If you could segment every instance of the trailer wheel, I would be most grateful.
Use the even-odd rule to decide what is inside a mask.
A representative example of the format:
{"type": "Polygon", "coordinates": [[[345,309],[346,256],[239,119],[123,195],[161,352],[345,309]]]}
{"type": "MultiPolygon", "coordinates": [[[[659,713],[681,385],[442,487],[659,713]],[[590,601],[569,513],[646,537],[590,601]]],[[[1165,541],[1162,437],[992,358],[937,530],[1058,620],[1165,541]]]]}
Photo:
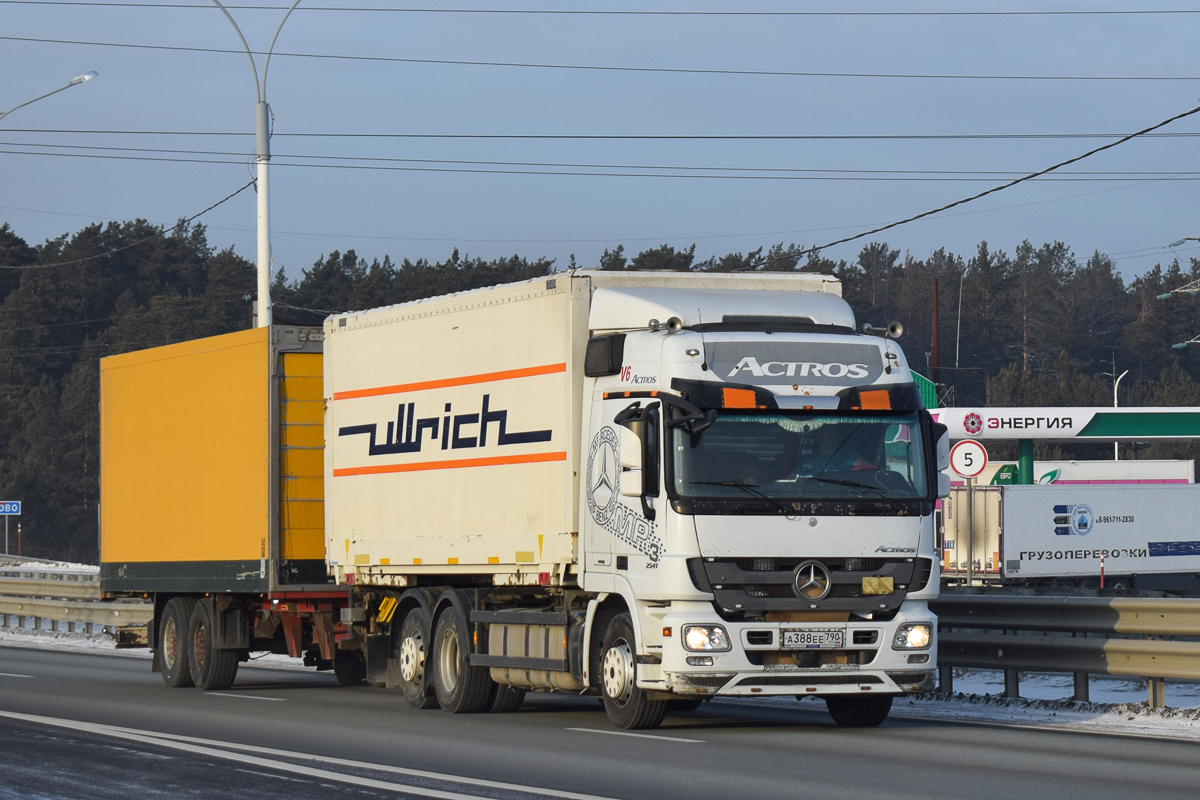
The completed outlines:
{"type": "Polygon", "coordinates": [[[333,662],[333,669],[339,684],[348,686],[364,683],[366,676],[366,663],[359,652],[339,650],[335,652],[333,662]]]}
{"type": "Polygon", "coordinates": [[[827,708],[837,725],[841,727],[874,727],[879,725],[888,717],[894,697],[890,695],[830,695],[825,697],[827,708]]]}
{"type": "Polygon", "coordinates": [[[650,700],[644,691],[636,686],[636,643],[631,619],[628,614],[619,614],[611,620],[603,638],[601,661],[602,695],[606,714],[612,723],[621,729],[643,729],[659,727],[667,710],[668,700],[650,700]]]}
{"type": "Polygon", "coordinates": [[[526,689],[517,687],[494,684],[496,688],[488,709],[490,713],[511,713],[520,709],[526,694],[526,689]]]}
{"type": "Polygon", "coordinates": [[[188,661],[188,629],[193,608],[196,603],[195,599],[184,597],[174,597],[169,600],[164,609],[160,623],[159,633],[156,643],[158,649],[162,677],[170,688],[180,688],[192,686],[193,682],[188,661]]]}
{"type": "Polygon", "coordinates": [[[471,666],[469,662],[469,634],[458,610],[452,607],[446,609],[438,618],[434,635],[433,654],[433,682],[438,703],[445,710],[455,713],[477,713],[489,708],[492,685],[489,668],[471,666]]]}
{"type": "Polygon", "coordinates": [[[430,678],[429,663],[429,643],[431,638],[428,612],[418,606],[410,610],[403,620],[396,656],[400,666],[402,692],[407,702],[416,709],[433,708],[437,703],[430,678]]]}
{"type": "Polygon", "coordinates": [[[192,681],[202,690],[221,690],[229,688],[235,680],[239,664],[239,651],[230,649],[219,649],[215,647],[215,609],[211,599],[197,602],[192,612],[188,630],[188,658],[192,681]]]}

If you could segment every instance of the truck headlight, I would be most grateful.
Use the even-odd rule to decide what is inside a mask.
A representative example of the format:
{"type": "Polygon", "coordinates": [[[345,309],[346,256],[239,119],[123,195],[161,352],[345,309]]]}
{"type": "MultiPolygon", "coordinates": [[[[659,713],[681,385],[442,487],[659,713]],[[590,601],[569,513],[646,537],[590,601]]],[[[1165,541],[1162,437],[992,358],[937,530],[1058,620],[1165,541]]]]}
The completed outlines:
{"type": "Polygon", "coordinates": [[[729,638],[725,629],[718,625],[684,625],[683,630],[684,647],[688,651],[727,651],[731,649],[729,638]]]}
{"type": "Polygon", "coordinates": [[[932,631],[930,623],[909,623],[903,625],[897,630],[892,643],[893,649],[904,650],[916,650],[929,648],[932,641],[932,631]]]}

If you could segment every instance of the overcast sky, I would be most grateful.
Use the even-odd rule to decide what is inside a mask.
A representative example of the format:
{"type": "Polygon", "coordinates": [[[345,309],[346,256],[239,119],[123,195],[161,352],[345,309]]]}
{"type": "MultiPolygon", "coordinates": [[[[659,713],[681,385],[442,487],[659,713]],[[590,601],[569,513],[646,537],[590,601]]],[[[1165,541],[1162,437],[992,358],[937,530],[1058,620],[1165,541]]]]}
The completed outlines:
{"type": "MultiPolygon", "coordinates": [[[[605,247],[697,246],[698,259],[775,243],[821,244],[948,203],[1114,140],[1068,135],[1133,133],[1200,104],[1200,13],[1025,15],[679,15],[439,13],[431,9],[738,11],[1100,11],[1182,8],[1182,3],[1086,2],[720,2],[405,0],[303,0],[282,28],[270,66],[267,94],[274,116],[271,188],[273,262],[292,278],[329,251],[353,249],[364,257],[444,259],[453,249],[487,258],[515,254],[594,266],[605,247]],[[541,135],[680,138],[411,138],[395,134],[541,135]],[[827,136],[823,139],[704,139],[713,136],[827,136]],[[547,67],[424,63],[413,60],[555,65],[547,67]]],[[[222,199],[252,179],[254,82],[235,31],[215,5],[198,0],[120,3],[0,0],[0,111],[93,70],[101,76],[0,119],[0,219],[33,244],[93,222],[142,218],[168,226],[222,199]]],[[[939,246],[969,257],[981,240],[1010,253],[1021,242],[1064,241],[1082,261],[1095,250],[1112,255],[1127,280],[1173,255],[1165,244],[1200,232],[1198,114],[1080,162],[1052,179],[1031,182],[872,238],[923,259],[939,246]]],[[[212,244],[255,258],[255,197],[251,188],[201,217],[212,244]]],[[[228,5],[252,49],[265,51],[288,3],[266,0],[255,10],[244,0],[228,5]]],[[[825,250],[828,257],[853,259],[869,238],[825,250]]],[[[1174,252],[1200,255],[1190,242],[1174,252]]]]}

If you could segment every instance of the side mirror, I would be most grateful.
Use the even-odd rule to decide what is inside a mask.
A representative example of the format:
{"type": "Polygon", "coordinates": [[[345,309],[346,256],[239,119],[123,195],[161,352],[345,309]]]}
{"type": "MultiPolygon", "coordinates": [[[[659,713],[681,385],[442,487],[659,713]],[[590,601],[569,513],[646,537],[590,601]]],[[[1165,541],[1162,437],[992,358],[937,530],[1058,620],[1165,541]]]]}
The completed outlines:
{"type": "MultiPolygon", "coordinates": [[[[618,433],[619,455],[620,465],[623,470],[641,470],[643,461],[642,457],[643,451],[642,437],[629,427],[622,426],[617,428],[618,433]]],[[[640,423],[631,423],[640,428],[645,427],[640,423]]],[[[639,490],[636,494],[640,494],[640,482],[638,482],[639,490]]],[[[622,486],[626,483],[623,479],[622,486]]]]}
{"type": "Polygon", "coordinates": [[[938,490],[937,495],[940,500],[948,497],[952,494],[951,480],[950,476],[944,473],[938,473],[938,490]]]}
{"type": "Polygon", "coordinates": [[[935,446],[937,469],[940,472],[950,468],[950,441],[949,432],[947,426],[939,423],[933,423],[931,427],[931,432],[935,439],[935,446]]]}

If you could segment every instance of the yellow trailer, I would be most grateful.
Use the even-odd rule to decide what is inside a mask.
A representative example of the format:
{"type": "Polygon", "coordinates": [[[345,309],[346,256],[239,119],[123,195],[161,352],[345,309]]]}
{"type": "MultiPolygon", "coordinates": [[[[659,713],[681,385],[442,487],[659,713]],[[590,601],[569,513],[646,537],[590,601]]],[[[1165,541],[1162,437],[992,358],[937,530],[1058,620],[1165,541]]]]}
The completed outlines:
{"type": "Polygon", "coordinates": [[[322,337],[320,329],[277,326],[243,331],[108,357],[101,361],[101,579],[105,592],[271,592],[307,584],[329,584],[324,563],[322,337]]]}

